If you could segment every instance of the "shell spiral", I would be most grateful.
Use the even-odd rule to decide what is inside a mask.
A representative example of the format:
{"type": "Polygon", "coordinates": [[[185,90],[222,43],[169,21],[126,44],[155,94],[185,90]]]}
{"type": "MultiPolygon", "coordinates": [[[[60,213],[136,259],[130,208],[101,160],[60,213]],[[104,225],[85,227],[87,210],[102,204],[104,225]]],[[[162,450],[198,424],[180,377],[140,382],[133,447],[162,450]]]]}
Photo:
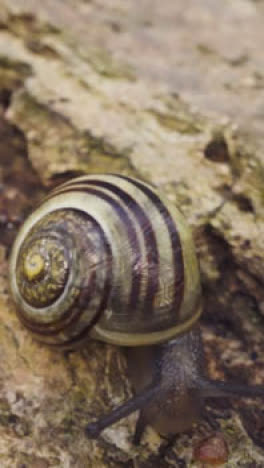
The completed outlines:
{"type": "Polygon", "coordinates": [[[90,336],[112,343],[130,346],[144,345],[164,342],[189,329],[201,314],[199,270],[190,231],[180,212],[150,185],[136,179],[117,175],[95,175],[73,179],[55,189],[29,217],[19,231],[10,258],[10,287],[20,321],[40,340],[54,346],[73,347],[83,342],[90,336]]]}

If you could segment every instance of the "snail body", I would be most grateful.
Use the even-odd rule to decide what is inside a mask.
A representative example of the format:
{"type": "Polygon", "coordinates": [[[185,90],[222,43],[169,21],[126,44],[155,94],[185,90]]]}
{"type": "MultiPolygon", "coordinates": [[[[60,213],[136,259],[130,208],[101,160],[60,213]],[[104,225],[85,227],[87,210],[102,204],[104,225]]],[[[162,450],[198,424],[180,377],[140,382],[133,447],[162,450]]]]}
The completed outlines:
{"type": "Polygon", "coordinates": [[[100,420],[87,426],[86,432],[89,437],[97,437],[104,428],[136,410],[141,409],[135,433],[135,442],[139,442],[146,425],[150,424],[163,435],[187,430],[201,414],[206,396],[222,396],[238,394],[263,395],[263,387],[236,386],[209,380],[206,375],[201,337],[198,322],[201,312],[201,291],[198,264],[190,231],[179,210],[152,187],[139,180],[118,175],[91,175],[73,179],[52,191],[29,217],[21,228],[14,244],[10,259],[10,288],[19,319],[38,340],[60,349],[79,347],[90,338],[128,347],[128,367],[136,393],[131,399],[100,420]]]}

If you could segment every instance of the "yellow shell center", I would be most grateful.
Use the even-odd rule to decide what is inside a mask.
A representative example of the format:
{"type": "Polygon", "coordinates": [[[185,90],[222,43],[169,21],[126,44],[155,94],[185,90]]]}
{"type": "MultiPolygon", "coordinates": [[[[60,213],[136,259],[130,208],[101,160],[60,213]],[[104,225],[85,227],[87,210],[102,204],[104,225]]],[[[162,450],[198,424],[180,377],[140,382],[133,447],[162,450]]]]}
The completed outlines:
{"type": "Polygon", "coordinates": [[[29,281],[33,281],[37,279],[42,276],[45,271],[45,263],[44,259],[40,254],[36,253],[35,254],[27,256],[24,262],[24,274],[27,278],[29,281]]]}

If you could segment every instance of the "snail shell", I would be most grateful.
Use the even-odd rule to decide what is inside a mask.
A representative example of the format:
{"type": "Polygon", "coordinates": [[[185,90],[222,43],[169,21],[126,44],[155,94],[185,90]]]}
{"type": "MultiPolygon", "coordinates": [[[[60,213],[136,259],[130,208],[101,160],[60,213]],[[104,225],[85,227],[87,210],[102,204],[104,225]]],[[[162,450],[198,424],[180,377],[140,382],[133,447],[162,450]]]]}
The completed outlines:
{"type": "Polygon", "coordinates": [[[180,212],[151,186],[136,179],[117,175],[95,175],[73,179],[55,189],[29,217],[21,228],[14,244],[10,261],[10,277],[11,293],[16,305],[19,318],[38,340],[60,347],[73,347],[80,344],[90,336],[115,344],[137,346],[164,342],[190,329],[201,314],[199,272],[193,243],[189,229],[180,212]]]}

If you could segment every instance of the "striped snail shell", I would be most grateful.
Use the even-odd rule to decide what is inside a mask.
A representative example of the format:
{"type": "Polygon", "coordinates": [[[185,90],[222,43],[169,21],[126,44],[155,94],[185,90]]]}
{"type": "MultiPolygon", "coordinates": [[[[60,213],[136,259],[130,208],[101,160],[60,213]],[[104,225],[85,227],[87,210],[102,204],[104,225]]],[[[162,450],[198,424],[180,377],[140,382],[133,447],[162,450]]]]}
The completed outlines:
{"type": "Polygon", "coordinates": [[[73,179],[52,191],[25,222],[19,232],[12,251],[10,262],[10,277],[11,293],[16,305],[19,318],[38,340],[60,347],[73,347],[80,344],[90,336],[112,343],[130,346],[137,346],[164,342],[190,329],[200,316],[200,283],[197,261],[190,232],[180,212],[151,186],[136,179],[117,175],[91,175],[73,179]]]}

